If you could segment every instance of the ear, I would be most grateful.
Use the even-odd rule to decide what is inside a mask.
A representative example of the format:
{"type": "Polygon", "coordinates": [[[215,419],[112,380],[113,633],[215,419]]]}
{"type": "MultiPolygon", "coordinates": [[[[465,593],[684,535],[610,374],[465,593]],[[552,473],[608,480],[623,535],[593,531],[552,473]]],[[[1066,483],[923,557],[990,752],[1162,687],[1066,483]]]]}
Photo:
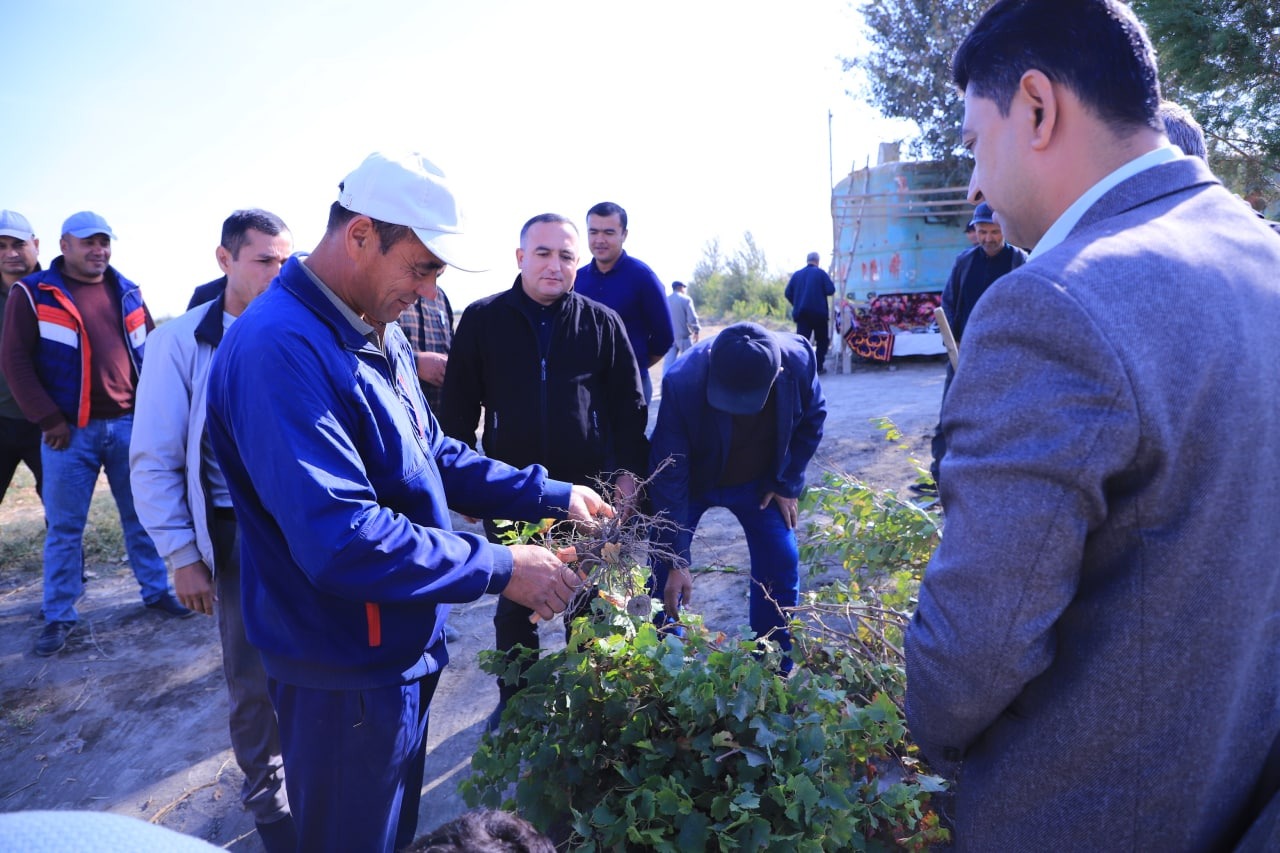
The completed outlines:
{"type": "Polygon", "coordinates": [[[1020,100],[1024,101],[1021,107],[1027,111],[1027,117],[1031,124],[1031,136],[1033,150],[1044,150],[1052,141],[1062,103],[1058,98],[1055,86],[1043,72],[1033,69],[1026,71],[1021,79],[1015,101],[1020,100]]]}
{"type": "Polygon", "coordinates": [[[59,246],[62,254],[67,254],[70,244],[70,242],[67,235],[62,235],[59,240],[59,246]]]}
{"type": "Polygon", "coordinates": [[[515,251],[517,263],[517,267],[522,267],[524,255],[524,251],[522,247],[517,247],[515,251]]]}
{"type": "Polygon", "coordinates": [[[228,274],[230,263],[232,260],[230,252],[224,247],[220,245],[215,249],[215,257],[219,267],[224,274],[228,274]]]}
{"type": "Polygon", "coordinates": [[[349,221],[344,230],[344,243],[349,258],[355,260],[368,249],[377,249],[377,235],[370,217],[359,215],[349,221]]]}

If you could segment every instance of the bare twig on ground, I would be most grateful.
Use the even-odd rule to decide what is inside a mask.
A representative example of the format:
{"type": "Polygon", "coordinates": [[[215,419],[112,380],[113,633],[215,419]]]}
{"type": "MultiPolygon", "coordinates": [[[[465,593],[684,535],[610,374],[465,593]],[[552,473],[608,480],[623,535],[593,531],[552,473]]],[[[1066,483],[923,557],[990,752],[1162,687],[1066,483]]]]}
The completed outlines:
{"type": "Polygon", "coordinates": [[[222,774],[233,759],[229,758],[223,763],[210,781],[184,790],[178,798],[159,809],[155,814],[148,818],[148,823],[159,824],[162,819],[197,792],[201,790],[215,786],[220,783],[222,774]]]}
{"type": "Polygon", "coordinates": [[[13,790],[0,799],[6,800],[22,791],[32,787],[37,784],[48,766],[47,764],[42,764],[39,772],[35,778],[30,782],[13,790]]]}

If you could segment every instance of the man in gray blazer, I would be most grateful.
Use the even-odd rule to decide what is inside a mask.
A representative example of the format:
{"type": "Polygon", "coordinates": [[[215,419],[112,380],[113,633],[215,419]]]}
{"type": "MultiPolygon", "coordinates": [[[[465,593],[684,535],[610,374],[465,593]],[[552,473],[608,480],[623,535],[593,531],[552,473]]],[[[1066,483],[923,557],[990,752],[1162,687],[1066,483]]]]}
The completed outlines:
{"type": "Polygon", "coordinates": [[[960,364],[941,416],[948,443],[941,482],[947,517],[945,536],[927,570],[907,639],[907,723],[934,768],[958,774],[954,822],[961,850],[1201,850],[1231,848],[1275,791],[1266,782],[1280,726],[1280,279],[1280,241],[1216,181],[1203,162],[1169,146],[1156,112],[1160,98],[1154,54],[1139,21],[1119,0],[999,0],[980,20],[956,54],[953,77],[965,96],[964,143],[975,155],[970,198],[993,206],[1010,242],[1035,248],[1027,264],[996,281],[970,317],[960,364]]]}

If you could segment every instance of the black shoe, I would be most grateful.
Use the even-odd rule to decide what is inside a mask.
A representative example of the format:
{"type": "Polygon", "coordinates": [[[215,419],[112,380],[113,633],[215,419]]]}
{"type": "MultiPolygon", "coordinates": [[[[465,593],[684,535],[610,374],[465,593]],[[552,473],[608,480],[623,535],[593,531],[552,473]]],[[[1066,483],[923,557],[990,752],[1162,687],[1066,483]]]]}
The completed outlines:
{"type": "Polygon", "coordinates": [[[914,483],[909,486],[911,491],[924,496],[938,496],[938,491],[936,485],[932,483],[914,483]]]}
{"type": "Polygon", "coordinates": [[[66,641],[77,623],[69,621],[54,621],[47,623],[39,638],[35,647],[36,654],[42,656],[50,656],[57,653],[65,647],[66,641]]]}
{"type": "Polygon", "coordinates": [[[298,838],[295,824],[291,815],[287,814],[282,818],[270,823],[254,822],[264,849],[269,853],[294,853],[298,845],[298,838]]]}
{"type": "Polygon", "coordinates": [[[188,609],[180,604],[171,593],[167,592],[155,601],[145,605],[147,609],[162,613],[168,616],[179,618],[187,618],[195,615],[194,611],[188,609]]]}

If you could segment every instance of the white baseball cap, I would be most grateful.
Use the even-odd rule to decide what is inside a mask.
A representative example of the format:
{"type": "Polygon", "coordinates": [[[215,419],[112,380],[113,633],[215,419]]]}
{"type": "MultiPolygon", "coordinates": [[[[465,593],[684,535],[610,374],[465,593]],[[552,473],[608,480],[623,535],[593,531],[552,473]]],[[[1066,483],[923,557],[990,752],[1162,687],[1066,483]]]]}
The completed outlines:
{"type": "Polygon", "coordinates": [[[375,152],[343,180],[338,201],[344,208],[380,221],[411,228],[426,247],[443,262],[463,271],[478,272],[486,270],[484,263],[477,258],[470,240],[465,235],[465,221],[449,182],[441,169],[417,152],[403,154],[375,152]]]}
{"type": "Polygon", "coordinates": [[[31,241],[34,237],[34,232],[28,220],[21,214],[15,211],[7,210],[0,210],[0,236],[6,236],[25,241],[31,241]]]}

